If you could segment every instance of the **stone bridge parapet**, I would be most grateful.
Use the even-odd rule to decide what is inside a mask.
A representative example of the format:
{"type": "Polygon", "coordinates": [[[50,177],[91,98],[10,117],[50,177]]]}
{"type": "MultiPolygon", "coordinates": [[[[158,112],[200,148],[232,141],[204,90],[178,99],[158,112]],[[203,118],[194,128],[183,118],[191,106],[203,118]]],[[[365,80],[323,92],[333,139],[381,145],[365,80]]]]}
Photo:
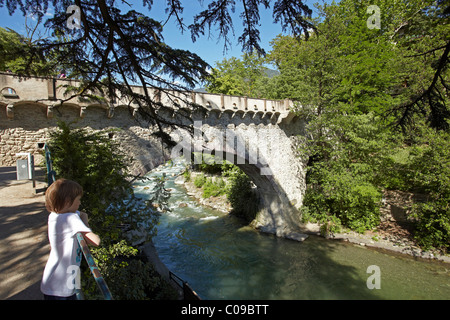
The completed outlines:
{"type": "MultiPolygon", "coordinates": [[[[134,115],[140,107],[136,102],[125,97],[113,102],[101,97],[97,100],[74,96],[66,92],[68,86],[75,87],[79,84],[79,80],[49,78],[43,77],[23,77],[8,73],[0,73],[0,103],[6,106],[6,116],[10,119],[14,119],[14,108],[19,104],[34,102],[45,106],[47,118],[52,118],[56,108],[63,104],[79,107],[79,115],[82,119],[90,107],[101,107],[105,109],[105,115],[108,119],[113,117],[116,109],[120,107],[128,107],[134,115]]],[[[269,120],[276,123],[289,116],[289,111],[293,104],[291,100],[276,100],[258,99],[220,94],[212,94],[193,91],[189,92],[152,88],[149,91],[155,102],[161,105],[160,112],[171,113],[181,110],[192,111],[192,106],[199,106],[212,115],[216,114],[219,119],[224,115],[237,118],[254,117],[269,120]]],[[[132,86],[133,92],[144,95],[144,89],[139,86],[132,86]]]]}

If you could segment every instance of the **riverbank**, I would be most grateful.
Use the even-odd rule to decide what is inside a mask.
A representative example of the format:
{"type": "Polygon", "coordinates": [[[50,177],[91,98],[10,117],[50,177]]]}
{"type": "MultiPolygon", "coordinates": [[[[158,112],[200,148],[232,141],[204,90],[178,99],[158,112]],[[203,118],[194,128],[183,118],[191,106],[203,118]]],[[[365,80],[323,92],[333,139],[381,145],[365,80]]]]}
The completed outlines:
{"type": "MultiPolygon", "coordinates": [[[[174,182],[177,184],[183,185],[185,189],[187,194],[195,199],[200,204],[212,208],[221,212],[228,213],[232,210],[232,206],[228,200],[226,195],[217,196],[213,196],[208,198],[203,198],[203,188],[197,188],[194,184],[194,180],[197,174],[201,173],[191,172],[191,179],[188,181],[186,181],[183,175],[179,175],[174,182]]],[[[210,176],[206,174],[207,178],[210,176]]],[[[180,206],[184,206],[181,203],[180,206]]]]}
{"type": "Polygon", "coordinates": [[[368,231],[364,234],[359,234],[352,231],[343,233],[338,233],[325,238],[329,239],[345,241],[362,246],[364,246],[375,249],[392,251],[396,253],[405,254],[416,258],[437,260],[441,262],[450,263],[450,255],[443,255],[434,251],[424,251],[413,242],[412,242],[406,238],[402,238],[394,233],[391,233],[392,238],[398,238],[400,241],[385,240],[385,238],[379,238],[386,232],[368,231]]]}
{"type": "MultiPolygon", "coordinates": [[[[450,255],[443,255],[438,252],[432,251],[425,251],[420,248],[415,241],[406,223],[396,221],[386,210],[382,210],[383,217],[380,226],[374,231],[367,231],[363,234],[348,230],[340,233],[330,234],[325,236],[320,233],[320,225],[313,223],[307,223],[302,231],[308,234],[321,236],[331,240],[345,241],[354,244],[378,250],[384,250],[407,255],[417,258],[437,260],[446,263],[450,263],[450,255]]],[[[220,211],[228,213],[231,211],[231,207],[225,195],[217,197],[203,198],[203,192],[201,188],[197,188],[193,182],[193,178],[186,182],[182,174],[176,179],[175,183],[183,185],[187,193],[202,205],[207,206],[220,211]]],[[[195,178],[195,173],[190,174],[195,178]]]]}

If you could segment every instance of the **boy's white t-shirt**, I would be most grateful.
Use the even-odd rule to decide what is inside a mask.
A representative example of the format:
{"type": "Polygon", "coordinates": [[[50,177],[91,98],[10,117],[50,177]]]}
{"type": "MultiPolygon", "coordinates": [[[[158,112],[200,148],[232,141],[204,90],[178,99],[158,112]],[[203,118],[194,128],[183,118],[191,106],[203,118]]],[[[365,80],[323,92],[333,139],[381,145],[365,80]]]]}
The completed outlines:
{"type": "Polygon", "coordinates": [[[41,292],[47,295],[66,297],[71,296],[75,293],[74,276],[74,270],[78,271],[81,262],[82,252],[74,235],[79,232],[93,232],[83,222],[79,216],[79,212],[59,214],[52,212],[48,218],[48,236],[51,248],[49,258],[45,267],[41,285],[41,292]]]}

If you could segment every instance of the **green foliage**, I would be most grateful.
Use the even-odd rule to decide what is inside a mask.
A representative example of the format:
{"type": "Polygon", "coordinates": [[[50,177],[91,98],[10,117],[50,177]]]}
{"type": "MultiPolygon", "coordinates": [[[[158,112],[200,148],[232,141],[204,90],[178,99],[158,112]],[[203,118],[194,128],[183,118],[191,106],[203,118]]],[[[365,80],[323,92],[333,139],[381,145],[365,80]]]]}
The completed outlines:
{"type": "Polygon", "coordinates": [[[145,261],[145,257],[142,259],[137,258],[138,250],[126,244],[125,240],[106,247],[96,248],[92,249],[95,261],[101,273],[107,280],[108,285],[115,300],[158,300],[177,299],[177,294],[157,273],[149,262],[145,261]]]}
{"type": "Polygon", "coordinates": [[[195,170],[210,174],[220,174],[222,171],[221,166],[215,163],[214,161],[214,157],[204,154],[201,163],[195,164],[194,165],[194,170],[195,170]]]}
{"type": "Polygon", "coordinates": [[[252,183],[249,177],[240,169],[236,166],[234,166],[223,174],[228,177],[228,184],[226,188],[226,192],[227,198],[230,202],[233,209],[232,213],[250,223],[255,218],[259,208],[259,198],[252,189],[252,183]]]}
{"type": "MultiPolygon", "coordinates": [[[[334,233],[343,226],[360,232],[375,228],[379,222],[381,189],[392,189],[424,193],[428,196],[428,202],[414,204],[413,213],[416,223],[416,238],[421,246],[448,249],[450,241],[449,172],[450,147],[448,134],[450,116],[448,91],[450,78],[448,64],[450,28],[448,22],[448,7],[443,1],[419,0],[397,1],[394,6],[391,0],[369,1],[340,0],[342,1],[316,5],[318,16],[311,20],[316,29],[308,37],[277,36],[271,43],[272,49],[264,60],[249,56],[225,60],[214,69],[210,86],[212,92],[278,99],[288,98],[299,102],[293,108],[297,115],[308,122],[300,157],[308,159],[307,176],[307,188],[302,209],[303,219],[321,222],[323,233],[334,233]],[[381,28],[370,29],[366,24],[370,15],[366,9],[374,3],[380,8],[381,28]],[[265,63],[276,65],[279,74],[269,79],[262,71],[265,63]]],[[[244,194],[248,187],[244,177],[237,175],[233,178],[234,187],[244,194]]],[[[238,201],[240,194],[230,190],[227,194],[237,207],[246,206],[245,201],[238,201]]]]}
{"type": "Polygon", "coordinates": [[[194,184],[197,188],[201,188],[206,182],[206,178],[204,174],[202,174],[197,176],[196,176],[194,180],[194,184]]]}
{"type": "MultiPolygon", "coordinates": [[[[162,176],[158,178],[154,178],[155,185],[152,191],[153,194],[151,199],[149,201],[151,206],[151,203],[157,203],[160,209],[164,212],[171,211],[169,207],[170,192],[165,188],[166,176],[164,172],[162,176]]],[[[157,223],[157,220],[154,221],[157,223]]]]}
{"type": "Polygon", "coordinates": [[[19,34],[12,30],[7,30],[3,28],[0,28],[0,46],[2,49],[2,54],[0,58],[0,71],[11,70],[12,72],[16,72],[16,64],[18,64],[19,56],[16,52],[19,52],[22,47],[24,47],[24,43],[22,38],[19,34]]]}
{"type": "Polygon", "coordinates": [[[301,150],[306,154],[311,155],[307,173],[307,190],[305,195],[304,204],[308,209],[309,215],[324,223],[330,216],[333,221],[360,232],[376,227],[379,222],[379,208],[381,200],[381,194],[376,183],[379,178],[377,174],[384,163],[384,152],[387,146],[387,140],[382,139],[383,133],[380,126],[376,126],[377,118],[373,114],[361,115],[338,116],[334,114],[323,114],[311,120],[308,126],[311,134],[311,139],[306,142],[306,150],[301,150]]]}
{"type": "Polygon", "coordinates": [[[331,236],[342,231],[342,226],[341,222],[339,218],[333,215],[325,215],[327,214],[320,215],[315,212],[311,212],[308,206],[305,205],[300,208],[300,210],[302,217],[302,221],[305,222],[319,223],[320,225],[319,231],[322,236],[327,237],[331,236]]]}
{"type": "Polygon", "coordinates": [[[26,69],[26,74],[43,75],[48,75],[56,73],[56,67],[52,65],[51,60],[52,60],[50,55],[45,57],[37,53],[35,44],[33,40],[19,34],[13,30],[8,28],[7,30],[0,27],[0,49],[2,54],[0,56],[0,71],[10,70],[14,73],[24,73],[26,69]],[[26,59],[31,57],[32,57],[32,60],[26,59]]]}
{"type": "Polygon", "coordinates": [[[413,214],[418,220],[416,227],[417,229],[415,236],[421,246],[422,246],[426,249],[434,248],[448,252],[450,247],[450,220],[449,199],[448,194],[445,199],[434,199],[431,201],[426,203],[415,205],[413,214]]]}
{"type": "Polygon", "coordinates": [[[187,182],[191,180],[191,171],[186,168],[184,172],[183,171],[183,176],[186,182],[187,182]]]}
{"type": "Polygon", "coordinates": [[[247,222],[251,222],[255,218],[259,208],[259,198],[252,188],[252,183],[249,177],[237,166],[227,161],[223,161],[222,164],[209,164],[203,163],[196,165],[197,169],[209,172],[221,173],[222,177],[226,177],[226,181],[221,178],[212,179],[205,176],[203,172],[194,179],[194,185],[198,188],[203,187],[203,197],[208,198],[212,196],[219,196],[225,193],[233,209],[231,213],[243,219],[247,222]]]}
{"type": "Polygon", "coordinates": [[[217,179],[213,180],[212,178],[208,178],[203,186],[203,198],[209,198],[213,196],[216,197],[225,194],[225,188],[226,184],[224,180],[222,179],[217,179]]]}
{"type": "Polygon", "coordinates": [[[446,67],[449,27],[445,21],[443,12],[446,7],[442,2],[413,0],[398,2],[383,0],[377,2],[381,13],[381,29],[369,29],[366,24],[369,16],[366,11],[371,1],[342,0],[338,3],[317,5],[318,17],[314,21],[317,31],[306,41],[288,36],[280,36],[273,40],[268,59],[276,65],[281,74],[273,79],[275,97],[301,101],[294,109],[300,117],[308,121],[302,157],[308,159],[306,196],[302,210],[304,219],[322,222],[323,233],[335,232],[342,226],[349,227],[360,232],[376,227],[379,221],[380,189],[395,189],[428,194],[428,202],[414,204],[413,215],[416,220],[416,238],[421,246],[448,249],[450,232],[449,225],[448,189],[450,188],[448,162],[449,156],[448,131],[436,131],[428,127],[449,130],[448,89],[449,73],[446,67]],[[390,124],[403,124],[402,131],[390,124]]]}
{"type": "Polygon", "coordinates": [[[421,245],[427,248],[434,247],[443,250],[450,250],[450,133],[442,131],[436,132],[432,129],[423,127],[421,131],[416,137],[418,143],[411,148],[410,155],[411,160],[408,166],[409,172],[408,176],[414,189],[427,194],[428,198],[427,202],[415,204],[413,208],[413,217],[417,219],[416,232],[416,237],[421,245]]]}
{"type": "Polygon", "coordinates": [[[207,83],[206,88],[209,93],[221,93],[230,95],[245,96],[257,98],[266,97],[270,91],[269,69],[264,66],[265,59],[255,54],[244,54],[240,60],[234,57],[229,59],[225,59],[221,62],[217,63],[215,68],[212,69],[211,77],[207,78],[207,83]]]}

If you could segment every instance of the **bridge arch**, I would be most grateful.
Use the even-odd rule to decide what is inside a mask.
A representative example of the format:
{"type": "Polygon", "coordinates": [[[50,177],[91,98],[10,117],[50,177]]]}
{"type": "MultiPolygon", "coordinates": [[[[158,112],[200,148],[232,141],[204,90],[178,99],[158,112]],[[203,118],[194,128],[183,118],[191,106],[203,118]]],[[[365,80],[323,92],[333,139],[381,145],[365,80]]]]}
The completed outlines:
{"type": "Polygon", "coordinates": [[[251,129],[241,124],[237,127],[230,126],[220,129],[205,124],[200,127],[194,128],[194,135],[178,130],[170,135],[178,143],[171,151],[171,158],[182,156],[190,163],[198,164],[202,161],[196,156],[205,154],[214,156],[216,164],[226,160],[238,166],[243,172],[247,174],[256,186],[259,197],[258,212],[251,225],[264,232],[272,233],[278,236],[300,241],[304,240],[307,236],[303,233],[304,227],[301,221],[297,207],[301,205],[304,187],[301,182],[305,180],[303,174],[305,164],[300,162],[297,157],[292,154],[290,138],[270,140],[265,138],[274,131],[278,135],[280,130],[276,125],[269,128],[263,125],[255,126],[251,129]],[[273,164],[278,161],[272,155],[278,151],[286,157],[277,165],[273,164]],[[266,141],[275,145],[265,145],[260,141],[266,141]]]}

